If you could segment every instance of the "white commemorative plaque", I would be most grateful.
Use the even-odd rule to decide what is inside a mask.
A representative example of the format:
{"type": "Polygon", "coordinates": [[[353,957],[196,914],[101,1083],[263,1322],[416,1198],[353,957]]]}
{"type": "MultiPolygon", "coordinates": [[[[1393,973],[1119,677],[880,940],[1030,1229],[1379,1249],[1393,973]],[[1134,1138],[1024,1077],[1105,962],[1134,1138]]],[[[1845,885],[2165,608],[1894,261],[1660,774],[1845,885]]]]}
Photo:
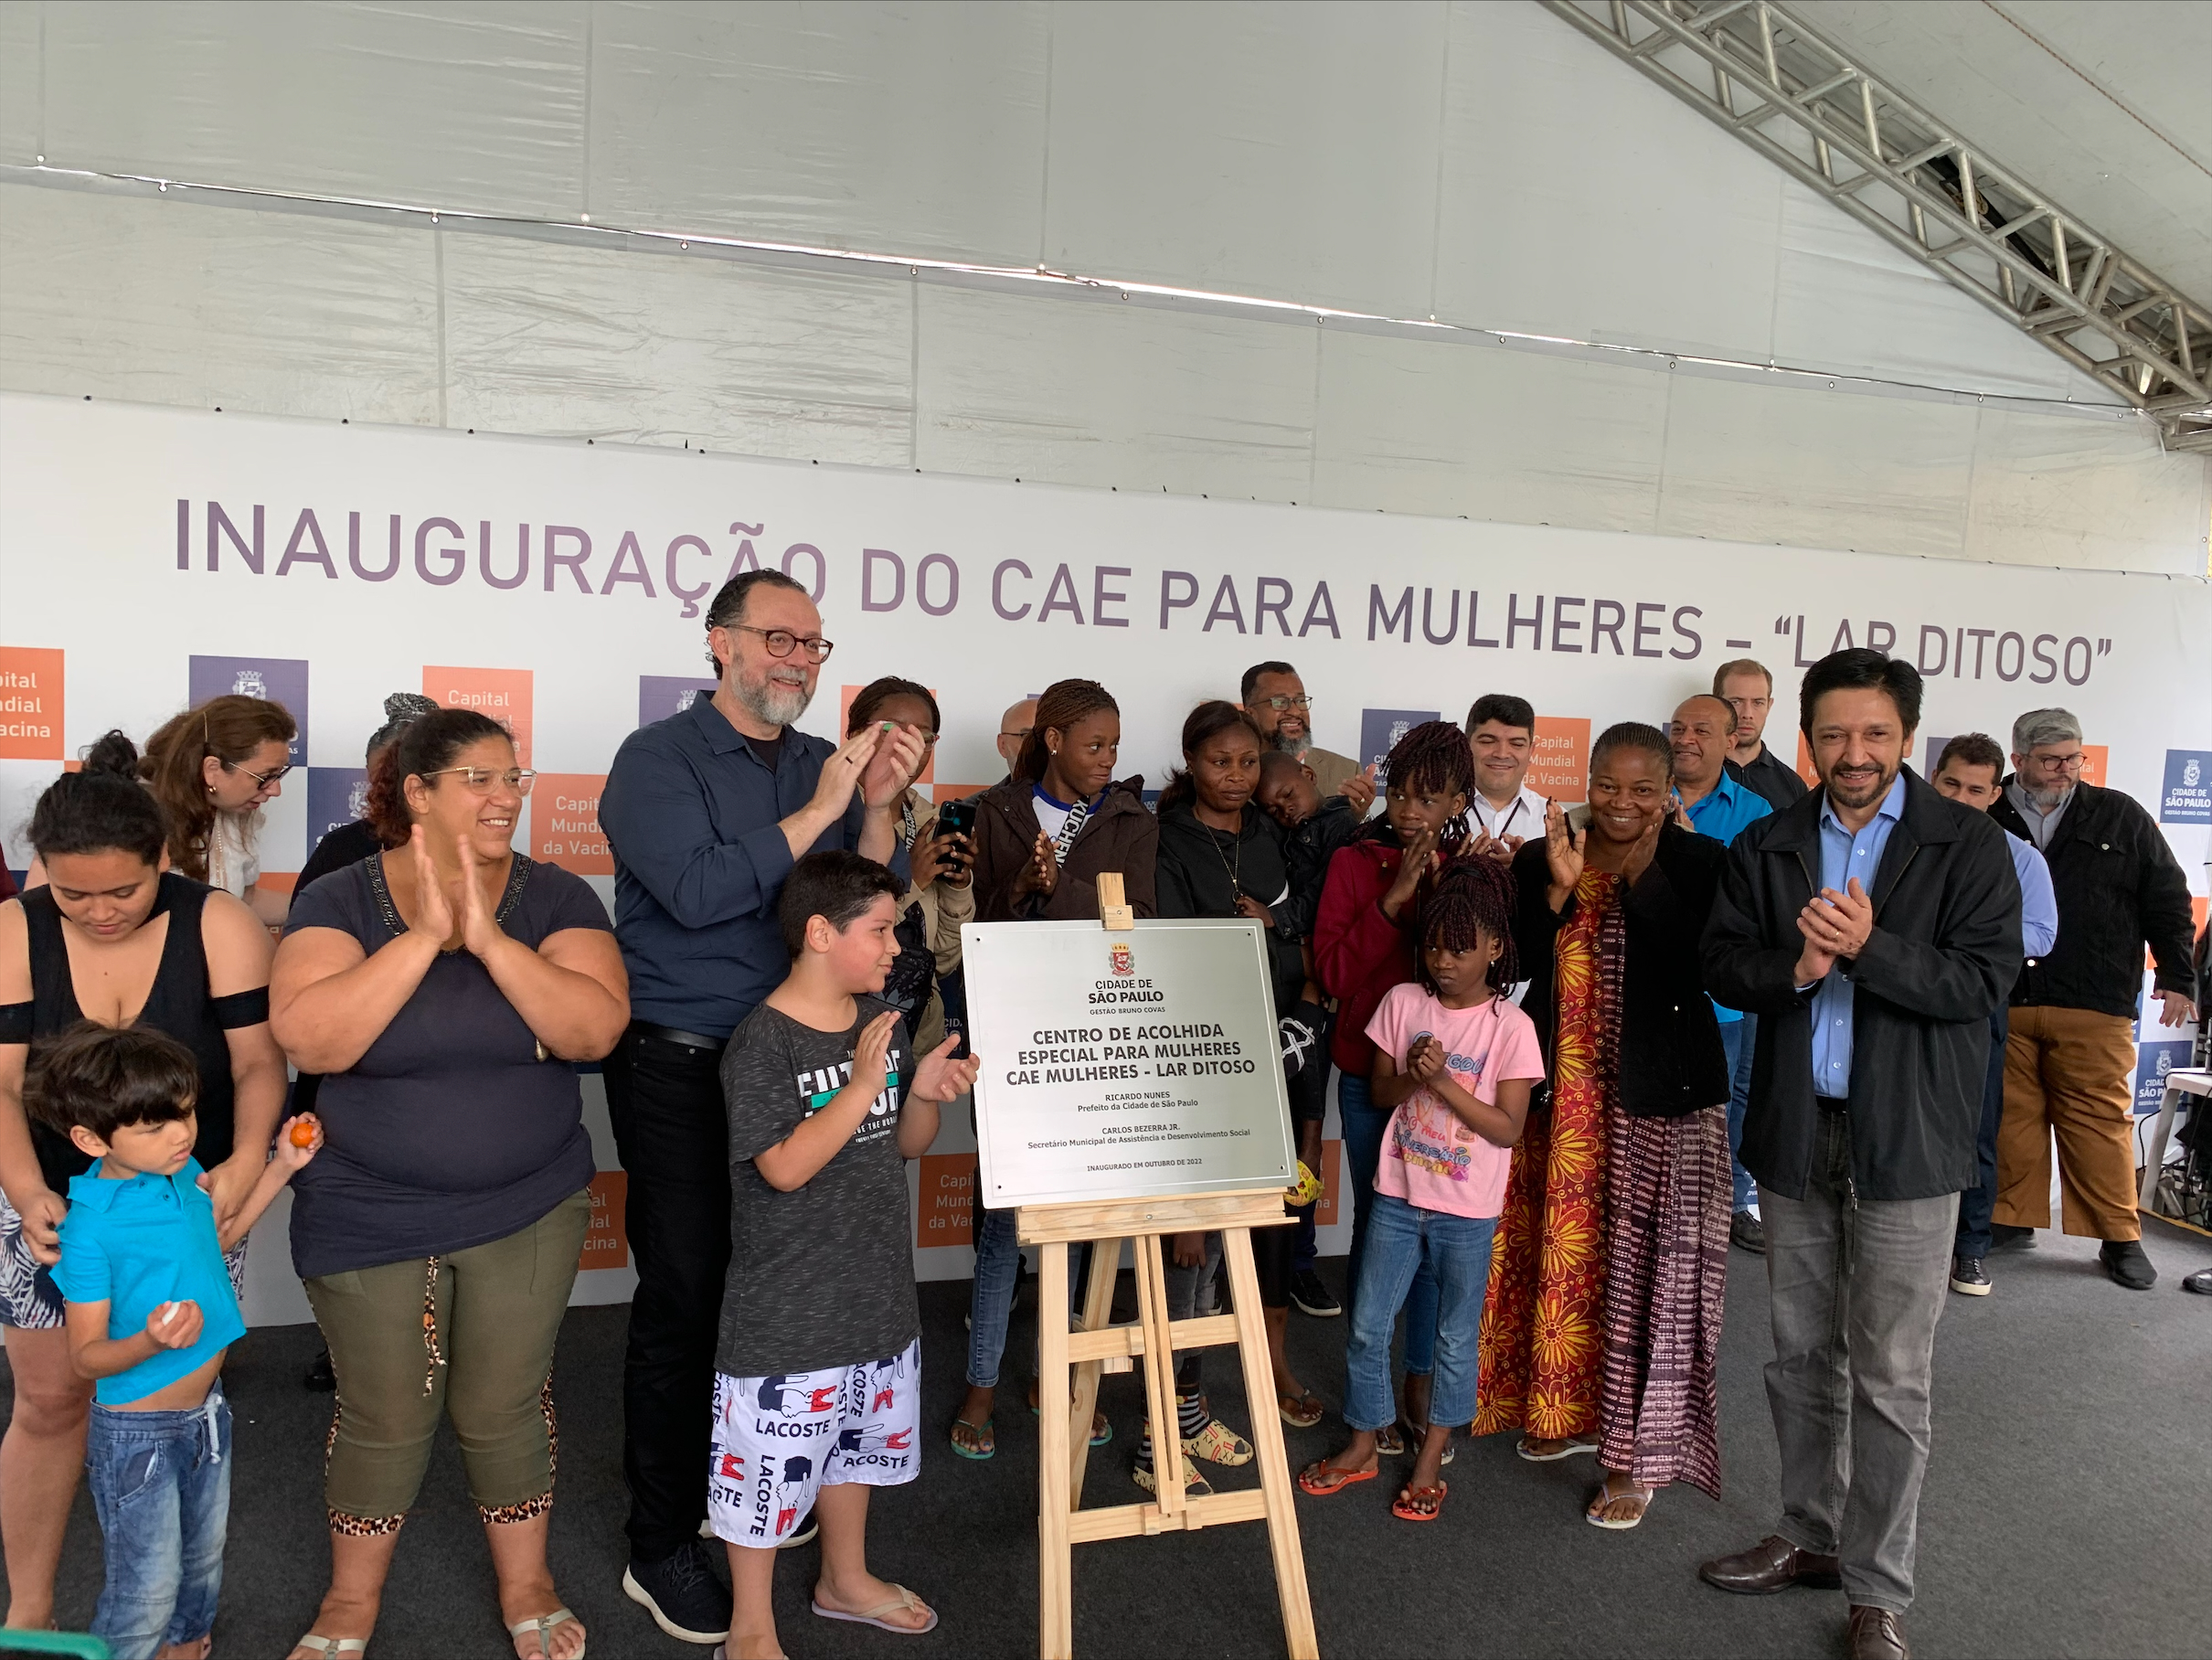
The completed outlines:
{"type": "Polygon", "coordinates": [[[968,924],[962,931],[971,1048],[984,1061],[975,1089],[980,1203],[989,1208],[1291,1186],[1296,1174],[1264,944],[1257,921],[1239,920],[1139,920],[1133,929],[1108,930],[1092,921],[968,924]]]}

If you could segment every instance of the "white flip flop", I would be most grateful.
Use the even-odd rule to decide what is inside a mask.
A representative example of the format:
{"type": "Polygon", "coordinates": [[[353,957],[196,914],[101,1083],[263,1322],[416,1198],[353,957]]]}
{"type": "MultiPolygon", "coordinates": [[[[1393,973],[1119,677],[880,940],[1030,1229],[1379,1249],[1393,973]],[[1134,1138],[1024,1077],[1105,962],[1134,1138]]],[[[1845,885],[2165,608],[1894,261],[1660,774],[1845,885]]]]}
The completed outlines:
{"type": "Polygon", "coordinates": [[[891,1587],[899,1595],[863,1612],[848,1612],[829,1609],[810,1598],[812,1609],[817,1616],[831,1620],[867,1624],[897,1634],[917,1636],[934,1630],[939,1623],[938,1612],[928,1608],[929,1623],[917,1628],[894,1624],[880,1616],[894,1611],[924,1610],[927,1606],[906,1587],[895,1584],[891,1587]]]}
{"type": "MultiPolygon", "coordinates": [[[[543,1615],[525,1619],[508,1625],[506,1629],[511,1639],[535,1633],[540,1644],[540,1655],[537,1660],[551,1660],[550,1632],[563,1623],[577,1622],[577,1616],[564,1605],[543,1615]]],[[[585,1649],[580,1646],[571,1660],[584,1660],[585,1649]]]]}

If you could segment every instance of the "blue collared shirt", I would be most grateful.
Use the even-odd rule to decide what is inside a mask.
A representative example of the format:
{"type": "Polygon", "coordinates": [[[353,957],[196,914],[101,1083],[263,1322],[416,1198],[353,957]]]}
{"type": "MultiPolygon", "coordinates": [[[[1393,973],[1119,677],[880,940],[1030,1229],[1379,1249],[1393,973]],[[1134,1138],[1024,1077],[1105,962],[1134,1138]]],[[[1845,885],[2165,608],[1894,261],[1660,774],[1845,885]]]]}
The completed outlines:
{"type": "MultiPolygon", "coordinates": [[[[1875,893],[1876,878],[1888,837],[1901,818],[1906,792],[1901,771],[1869,822],[1854,835],[1835,818],[1832,803],[1824,796],[1819,816],[1822,888],[1847,893],[1849,880],[1857,879],[1869,898],[1875,893]]],[[[1815,1094],[1837,1100],[1848,1099],[1853,1055],[1854,984],[1839,964],[1820,982],[1813,995],[1812,1062],[1815,1094]]]]}
{"type": "MultiPolygon", "coordinates": [[[[788,727],[773,770],[706,697],[686,710],[634,731],[619,748],[601,796],[600,821],[615,857],[616,932],[626,968],[633,1017],[715,1038],[726,1038],[786,976],[790,964],[776,913],[782,887],[795,860],[779,822],[807,805],[835,744],[788,727]]],[[[843,817],[809,849],[858,848],[866,807],[856,791],[843,817]]],[[[906,855],[899,852],[892,867],[903,874],[906,855]]]]}
{"type": "Polygon", "coordinates": [[[2053,886],[2045,855],[2025,840],[2007,831],[2005,838],[2023,895],[2023,941],[2025,956],[2030,962],[2048,954],[2054,946],[2058,928],[2058,916],[2053,886]]]}
{"type": "Polygon", "coordinates": [[[109,1303],[108,1336],[118,1341],[142,1333],[150,1315],[165,1303],[189,1300],[198,1304],[203,1323],[199,1340],[186,1349],[164,1349],[139,1365],[96,1381],[96,1400],[113,1407],[139,1400],[197,1371],[246,1333],[222,1256],[210,1197],[197,1185],[204,1170],[190,1158],[175,1176],[139,1175],[121,1181],[101,1176],[100,1165],[70,1180],[69,1210],[60,1228],[61,1260],[52,1272],[66,1303],[109,1303]]]}
{"type": "MultiPolygon", "coordinates": [[[[1743,828],[1772,814],[1772,805],[1759,793],[1724,772],[1707,793],[1685,809],[1696,833],[1720,842],[1724,846],[1731,844],[1743,828]]],[[[1741,1021],[1741,1013],[1714,1002],[1713,1006],[1717,1021],[1723,1025],[1741,1021]]]]}

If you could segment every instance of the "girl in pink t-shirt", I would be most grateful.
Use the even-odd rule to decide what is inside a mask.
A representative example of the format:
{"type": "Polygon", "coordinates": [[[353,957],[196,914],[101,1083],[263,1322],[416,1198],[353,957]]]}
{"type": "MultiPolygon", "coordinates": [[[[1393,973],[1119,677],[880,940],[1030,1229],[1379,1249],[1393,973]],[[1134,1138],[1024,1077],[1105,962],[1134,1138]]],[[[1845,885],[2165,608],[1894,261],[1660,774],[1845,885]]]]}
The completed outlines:
{"type": "Polygon", "coordinates": [[[1376,1105],[1394,1107],[1375,1179],[1375,1197],[1349,1335],[1345,1419],[1355,1433],[1341,1452],[1302,1472],[1298,1484],[1309,1495],[1324,1496],[1378,1474],[1377,1432],[1395,1421],[1388,1361],[1393,1325],[1424,1259],[1439,1282],[1440,1304],[1430,1423],[1410,1476],[1392,1506],[1393,1515],[1416,1523],[1435,1520],[1446,1492],[1441,1474],[1453,1429],[1471,1423],[1475,1412],[1479,1335],[1493,1234],[1533,1087],[1544,1075],[1534,1024],[1505,995],[1519,976],[1512,945],[1513,878],[1503,862],[1476,857],[1450,867],[1421,912],[1418,981],[1388,991],[1365,1029],[1377,1048],[1370,1086],[1376,1105]]]}

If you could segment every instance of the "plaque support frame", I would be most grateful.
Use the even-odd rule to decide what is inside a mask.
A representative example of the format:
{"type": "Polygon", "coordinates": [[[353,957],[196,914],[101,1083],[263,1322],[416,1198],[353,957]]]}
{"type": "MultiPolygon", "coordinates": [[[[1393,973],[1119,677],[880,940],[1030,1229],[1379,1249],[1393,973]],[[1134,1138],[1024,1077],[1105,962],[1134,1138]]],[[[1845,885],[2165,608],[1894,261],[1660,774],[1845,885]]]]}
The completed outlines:
{"type": "MultiPolygon", "coordinates": [[[[1290,1660],[1318,1660],[1318,1649],[1280,1415],[1273,1410],[1273,1383],[1250,1229],[1289,1224],[1280,1191],[1250,1189],[1132,1200],[1090,1200],[1017,1208],[1018,1239],[1040,1248],[1039,1653],[1047,1660],[1071,1660],[1073,1545],[1101,1539],[1170,1533],[1240,1521],[1265,1521],[1290,1660]],[[1188,1497],[1174,1389],[1174,1350],[1218,1346],[1237,1347],[1251,1411],[1260,1488],[1188,1497]],[[1088,1510],[1079,1507],[1101,1374],[1129,1370],[1136,1357],[1145,1357],[1146,1410],[1157,1488],[1153,1501],[1088,1510]],[[1219,1231],[1230,1280],[1233,1314],[1176,1321],[1168,1316],[1162,1236],[1185,1231],[1219,1231]],[[1110,1323],[1122,1240],[1133,1247],[1139,1319],[1122,1326],[1110,1323]],[[1090,1272],[1080,1312],[1069,1314],[1069,1246],[1091,1243],[1090,1272]]],[[[1120,873],[1103,873],[1098,882],[1102,929],[1118,931],[1134,925],[1120,873]]]]}

